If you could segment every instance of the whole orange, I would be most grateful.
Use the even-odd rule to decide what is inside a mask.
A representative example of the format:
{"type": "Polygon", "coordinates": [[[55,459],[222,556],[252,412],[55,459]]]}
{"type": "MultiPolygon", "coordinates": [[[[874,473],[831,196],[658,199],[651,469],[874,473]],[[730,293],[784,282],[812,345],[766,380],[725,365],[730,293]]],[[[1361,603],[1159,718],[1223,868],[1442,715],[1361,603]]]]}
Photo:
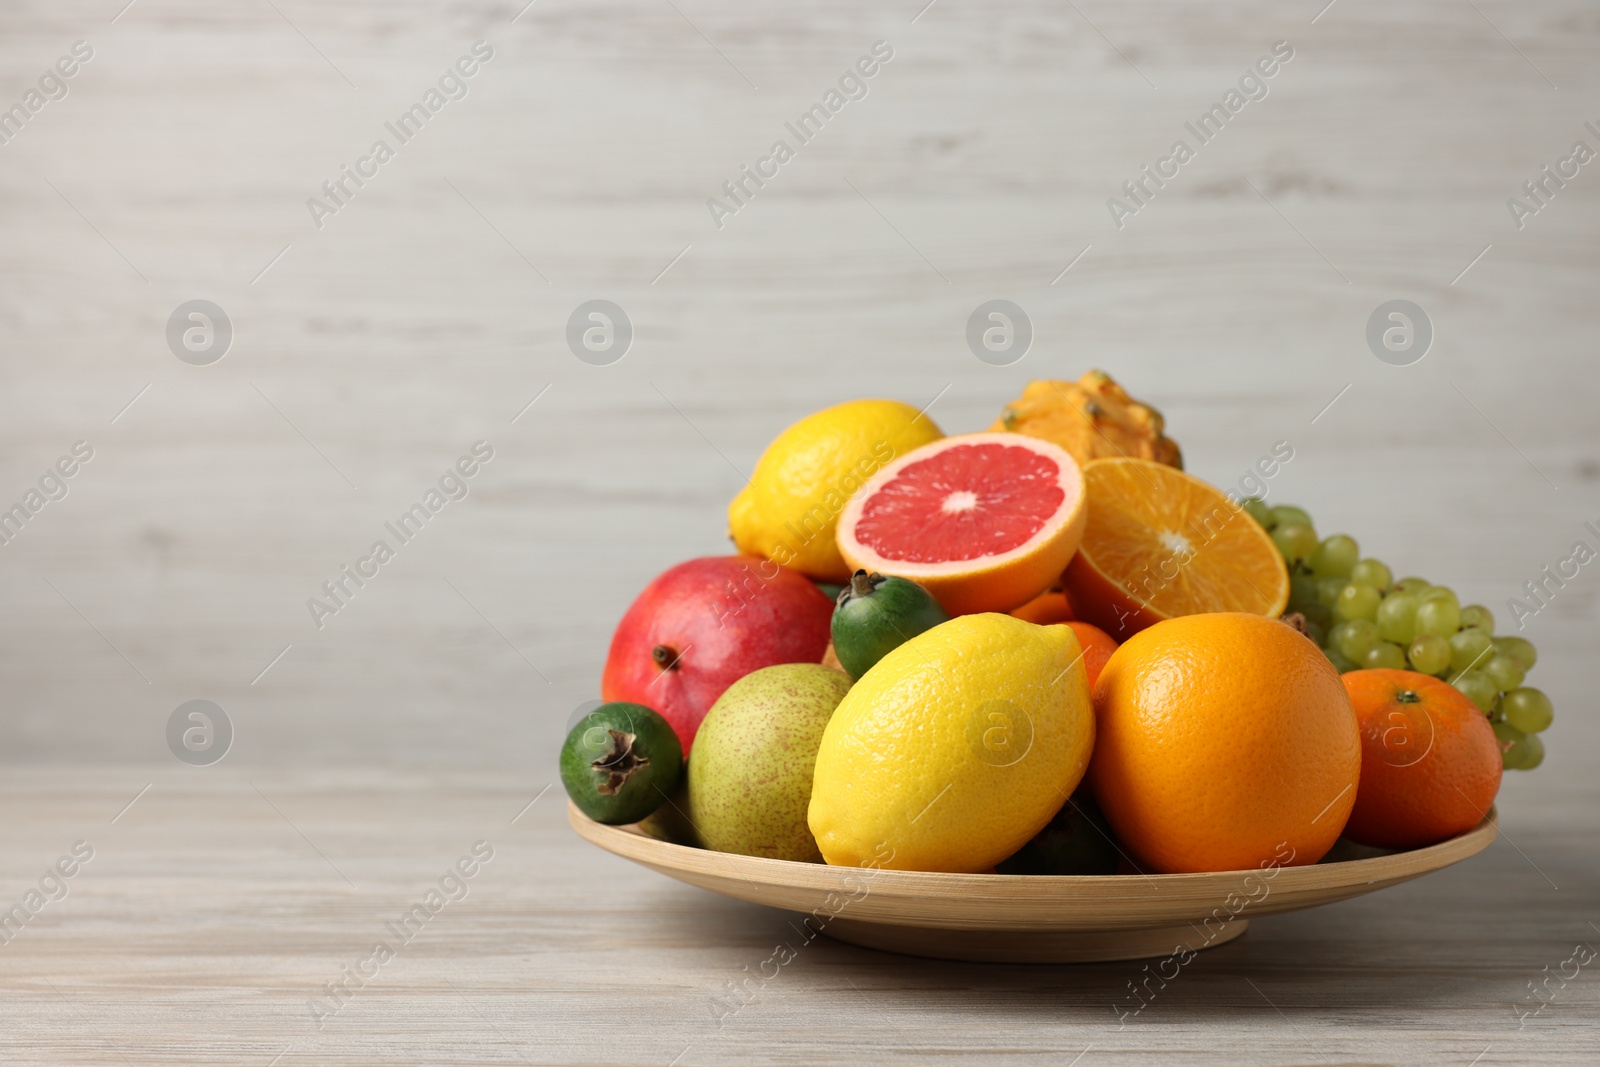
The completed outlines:
{"type": "Polygon", "coordinates": [[[1294,866],[1316,863],[1336,841],[1354,802],[1361,765],[1361,744],[1354,711],[1337,671],[1315,644],[1282,621],[1248,613],[1209,613],[1163,620],[1127,639],[1110,658],[1093,690],[1098,734],[1089,773],[1092,789],[1117,835],[1145,868],[1167,874],[1252,869],[1267,861],[1294,866]]]}
{"type": "Polygon", "coordinates": [[[1433,844],[1473,828],[1484,818],[1497,793],[1502,778],[1502,758],[1491,724],[1470,699],[1439,678],[1403,670],[1372,669],[1352,671],[1341,677],[1353,704],[1361,731],[1362,763],[1355,804],[1344,832],[1354,842],[1385,848],[1414,848],[1433,844]]]}
{"type": "Polygon", "coordinates": [[[1118,643],[1102,630],[1092,624],[1078,621],[1067,621],[1066,624],[1076,635],[1083,653],[1084,661],[1090,687],[1094,686],[1105,665],[1118,647],[1118,643]]]}

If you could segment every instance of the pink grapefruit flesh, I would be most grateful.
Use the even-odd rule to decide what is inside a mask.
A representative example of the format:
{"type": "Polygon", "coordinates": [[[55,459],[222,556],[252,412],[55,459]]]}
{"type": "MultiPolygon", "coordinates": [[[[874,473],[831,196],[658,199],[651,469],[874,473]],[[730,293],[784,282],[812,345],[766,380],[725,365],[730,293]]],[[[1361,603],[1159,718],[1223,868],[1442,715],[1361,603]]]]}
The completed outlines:
{"type": "Polygon", "coordinates": [[[837,524],[839,549],[850,566],[921,582],[951,614],[1012,610],[1049,588],[1059,577],[1081,541],[1086,518],[1084,485],[1078,465],[1066,451],[1047,441],[1016,434],[987,432],[947,438],[919,447],[879,470],[849,501],[837,524]]]}

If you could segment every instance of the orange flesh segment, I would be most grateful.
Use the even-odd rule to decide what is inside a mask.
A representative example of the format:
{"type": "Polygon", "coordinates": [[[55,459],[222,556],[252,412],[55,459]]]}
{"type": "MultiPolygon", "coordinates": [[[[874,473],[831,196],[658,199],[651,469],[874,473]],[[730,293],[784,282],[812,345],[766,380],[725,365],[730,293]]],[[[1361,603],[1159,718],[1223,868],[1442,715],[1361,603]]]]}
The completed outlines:
{"type": "Polygon", "coordinates": [[[1089,519],[1080,550],[1100,573],[1122,587],[1129,596],[1168,617],[1208,612],[1238,611],[1259,614],[1279,614],[1288,597],[1288,576],[1275,545],[1256,521],[1216,489],[1175,469],[1148,461],[1112,458],[1094,461],[1083,469],[1089,497],[1089,519]]]}

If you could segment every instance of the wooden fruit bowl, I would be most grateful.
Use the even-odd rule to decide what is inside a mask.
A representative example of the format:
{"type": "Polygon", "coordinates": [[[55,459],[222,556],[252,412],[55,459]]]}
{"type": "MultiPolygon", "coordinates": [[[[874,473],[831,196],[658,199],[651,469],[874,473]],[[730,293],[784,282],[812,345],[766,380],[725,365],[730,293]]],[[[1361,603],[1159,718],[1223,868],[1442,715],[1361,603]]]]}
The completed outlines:
{"type": "Polygon", "coordinates": [[[926,873],[836,867],[715,852],[653,836],[639,826],[607,826],[592,821],[569,803],[569,822],[582,837],[604,849],[686,883],[751,902],[806,914],[805,929],[861,946],[923,957],[986,962],[1092,962],[1178,955],[1220,945],[1244,933],[1251,917],[1307,908],[1355,897],[1441,869],[1482,851],[1498,836],[1495,809],[1473,830],[1428,848],[1349,859],[1331,858],[1365,851],[1341,841],[1330,858],[1311,866],[1181,875],[1041,876],[926,873]]]}

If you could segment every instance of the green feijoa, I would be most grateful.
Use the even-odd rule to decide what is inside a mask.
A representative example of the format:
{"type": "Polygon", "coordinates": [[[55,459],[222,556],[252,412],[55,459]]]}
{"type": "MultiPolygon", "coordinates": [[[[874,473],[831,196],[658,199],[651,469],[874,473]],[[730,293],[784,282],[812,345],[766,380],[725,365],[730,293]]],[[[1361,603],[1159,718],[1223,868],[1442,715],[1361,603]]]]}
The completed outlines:
{"type": "Polygon", "coordinates": [[[683,765],[682,747],[674,730],[656,711],[642,705],[624,702],[605,703],[578,721],[569,733],[561,750],[560,766],[563,785],[575,805],[595,822],[614,825],[637,823],[656,810],[681,781],[683,765]]]}
{"type": "Polygon", "coordinates": [[[933,595],[915,581],[857,570],[838,597],[830,626],[835,655],[851,679],[858,679],[885,655],[911,638],[950,619],[933,595]]]}
{"type": "Polygon", "coordinates": [[[1047,875],[1114,875],[1118,867],[1118,852],[1108,823],[1086,791],[1079,791],[1065,804],[1049,824],[1015,854],[998,864],[996,870],[1000,874],[1047,875]]]}

